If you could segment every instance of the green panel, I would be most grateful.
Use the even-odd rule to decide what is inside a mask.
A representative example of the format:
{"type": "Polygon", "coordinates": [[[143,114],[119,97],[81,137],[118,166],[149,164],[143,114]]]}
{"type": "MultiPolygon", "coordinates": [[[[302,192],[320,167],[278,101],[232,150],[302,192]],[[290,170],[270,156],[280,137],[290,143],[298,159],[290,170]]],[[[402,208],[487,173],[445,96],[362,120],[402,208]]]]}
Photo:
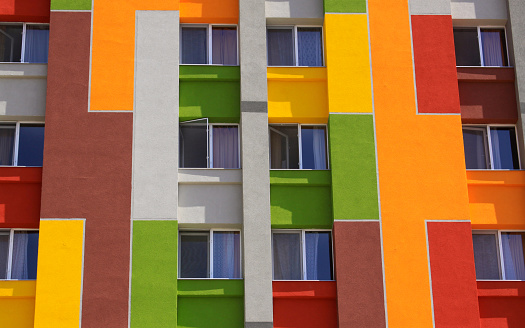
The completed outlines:
{"type": "Polygon", "coordinates": [[[240,70],[238,66],[211,66],[203,65],[195,66],[181,65],[179,74],[180,78],[180,89],[179,118],[181,122],[183,121],[207,117],[211,123],[239,123],[240,119],[240,70]]]}
{"type": "Polygon", "coordinates": [[[177,250],[178,230],[177,221],[152,221],[133,221],[132,262],[130,327],[144,328],[151,327],[177,327],[177,250]]]}
{"type": "Polygon", "coordinates": [[[358,115],[330,114],[329,121],[329,137],[332,180],[332,194],[334,219],[347,219],[351,220],[362,219],[379,219],[375,149],[373,119],[372,115],[358,115]]]}
{"type": "Polygon", "coordinates": [[[91,10],[92,8],[92,0],[51,0],[50,10],[91,10]]]}
{"type": "Polygon", "coordinates": [[[367,11],[366,0],[324,0],[324,9],[325,13],[366,13],[367,11]]]}
{"type": "Polygon", "coordinates": [[[271,218],[272,228],[332,228],[332,211],[331,192],[330,181],[331,183],[330,171],[298,170],[270,170],[270,186],[271,218]]]}
{"type": "Polygon", "coordinates": [[[240,328],[244,327],[244,296],[244,280],[211,279],[203,280],[186,280],[180,279],[178,286],[178,327],[213,328],[240,328]]]}

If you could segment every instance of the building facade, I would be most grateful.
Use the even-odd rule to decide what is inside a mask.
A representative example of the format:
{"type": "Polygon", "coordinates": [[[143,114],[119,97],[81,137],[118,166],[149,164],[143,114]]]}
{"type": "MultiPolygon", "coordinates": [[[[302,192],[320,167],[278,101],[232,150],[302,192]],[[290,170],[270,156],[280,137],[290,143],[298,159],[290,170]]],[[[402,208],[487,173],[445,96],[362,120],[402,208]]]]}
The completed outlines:
{"type": "Polygon", "coordinates": [[[525,174],[524,143],[525,87],[525,1],[513,0],[5,0],[0,5],[0,318],[2,327],[420,327],[523,327],[525,323],[525,174]]]}

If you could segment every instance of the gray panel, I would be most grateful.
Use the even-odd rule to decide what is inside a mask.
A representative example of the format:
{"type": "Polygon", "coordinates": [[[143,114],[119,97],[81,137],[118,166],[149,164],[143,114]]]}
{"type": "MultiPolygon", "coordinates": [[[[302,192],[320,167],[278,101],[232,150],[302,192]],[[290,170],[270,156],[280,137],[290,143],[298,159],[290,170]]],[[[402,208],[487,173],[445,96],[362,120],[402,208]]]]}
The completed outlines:
{"type": "Polygon", "coordinates": [[[47,64],[27,64],[5,63],[0,65],[0,116],[2,120],[7,119],[3,115],[12,116],[21,116],[32,117],[45,115],[46,95],[47,83],[46,79],[47,75],[47,64]]]}
{"type": "Polygon", "coordinates": [[[323,4],[323,0],[265,0],[266,16],[268,18],[323,18],[324,14],[323,4]]]}
{"type": "Polygon", "coordinates": [[[244,328],[273,328],[273,322],[245,322],[244,328]]]}
{"type": "Polygon", "coordinates": [[[179,74],[179,11],[136,11],[135,90],[133,143],[132,212],[132,219],[177,219],[178,182],[178,108],[179,98],[178,94],[179,74]]]}
{"type": "Polygon", "coordinates": [[[507,8],[505,0],[451,0],[451,11],[453,19],[503,19],[503,20],[507,19],[507,8]]]}
{"type": "Polygon", "coordinates": [[[206,184],[220,183],[233,184],[241,184],[242,180],[242,171],[239,169],[179,169],[179,183],[206,184]]]}
{"type": "Polygon", "coordinates": [[[438,15],[442,14],[446,15],[450,15],[451,11],[450,0],[410,0],[410,13],[413,15],[421,15],[425,14],[438,15]]]}
{"type": "Polygon", "coordinates": [[[266,113],[267,113],[268,109],[268,106],[266,101],[241,101],[241,111],[244,112],[266,113]]]}

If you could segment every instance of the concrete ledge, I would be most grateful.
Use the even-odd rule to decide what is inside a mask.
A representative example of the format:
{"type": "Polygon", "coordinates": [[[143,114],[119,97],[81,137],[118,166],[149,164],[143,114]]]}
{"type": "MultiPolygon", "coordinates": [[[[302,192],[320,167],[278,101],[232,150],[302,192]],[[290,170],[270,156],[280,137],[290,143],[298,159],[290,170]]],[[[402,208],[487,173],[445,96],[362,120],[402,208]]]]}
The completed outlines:
{"type": "Polygon", "coordinates": [[[0,78],[47,78],[47,64],[42,64],[20,63],[0,63],[0,78]]]}
{"type": "Polygon", "coordinates": [[[242,169],[179,169],[179,183],[182,184],[242,184],[242,169]]]}

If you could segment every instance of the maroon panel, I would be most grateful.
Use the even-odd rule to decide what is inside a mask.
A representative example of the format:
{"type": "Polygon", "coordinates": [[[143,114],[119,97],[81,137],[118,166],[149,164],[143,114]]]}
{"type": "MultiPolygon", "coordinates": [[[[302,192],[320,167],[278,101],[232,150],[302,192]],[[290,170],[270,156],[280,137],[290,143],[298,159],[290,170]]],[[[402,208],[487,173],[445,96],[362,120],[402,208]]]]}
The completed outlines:
{"type": "Polygon", "coordinates": [[[386,327],[385,315],[381,247],[380,222],[340,221],[335,221],[333,229],[334,239],[335,273],[337,285],[337,299],[339,327],[372,327],[377,328],[386,327]]]}
{"type": "Polygon", "coordinates": [[[433,299],[435,327],[479,327],[480,325],[477,297],[476,280],[472,240],[471,222],[427,222],[427,228],[433,299]]]}
{"type": "Polygon", "coordinates": [[[478,281],[477,285],[479,298],[479,306],[482,328],[523,328],[525,321],[525,281],[478,281]]]}
{"type": "Polygon", "coordinates": [[[91,13],[87,12],[52,12],[51,19],[46,118],[46,131],[42,188],[42,218],[86,218],[85,251],[82,310],[82,327],[127,327],[128,311],[131,181],[132,141],[132,113],[91,113],[87,112],[91,13]]]}
{"type": "Polygon", "coordinates": [[[0,22],[26,22],[45,23],[49,22],[50,8],[50,0],[0,0],[0,22]]]}
{"type": "Polygon", "coordinates": [[[460,113],[459,100],[456,71],[455,52],[452,28],[452,19],[450,15],[412,15],[412,31],[414,60],[416,79],[418,110],[419,113],[460,113]]]}
{"type": "Polygon", "coordinates": [[[492,123],[509,124],[516,124],[518,117],[518,109],[516,100],[514,74],[514,68],[508,67],[495,68],[487,67],[458,67],[457,71],[460,97],[460,101],[462,122],[466,124],[488,124],[492,123]]]}

